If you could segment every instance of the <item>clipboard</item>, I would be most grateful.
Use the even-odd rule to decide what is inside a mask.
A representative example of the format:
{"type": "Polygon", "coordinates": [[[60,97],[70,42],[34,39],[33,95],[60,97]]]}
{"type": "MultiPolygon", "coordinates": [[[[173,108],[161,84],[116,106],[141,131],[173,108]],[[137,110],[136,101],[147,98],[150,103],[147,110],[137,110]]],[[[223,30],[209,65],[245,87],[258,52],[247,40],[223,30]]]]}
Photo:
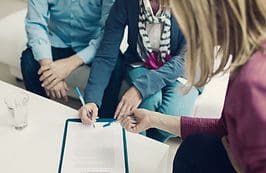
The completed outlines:
{"type": "MultiPolygon", "coordinates": [[[[63,138],[63,141],[61,149],[60,160],[59,164],[58,173],[63,173],[62,171],[63,167],[65,152],[67,140],[68,134],[68,128],[70,123],[82,123],[81,120],[82,119],[67,119],[65,123],[63,138]]],[[[124,160],[124,168],[125,172],[123,173],[129,173],[128,162],[127,145],[126,134],[125,129],[121,127],[122,133],[123,146],[124,160]]],[[[108,119],[102,118],[104,119],[97,119],[96,123],[107,123],[113,121],[113,119],[108,119]]]]}

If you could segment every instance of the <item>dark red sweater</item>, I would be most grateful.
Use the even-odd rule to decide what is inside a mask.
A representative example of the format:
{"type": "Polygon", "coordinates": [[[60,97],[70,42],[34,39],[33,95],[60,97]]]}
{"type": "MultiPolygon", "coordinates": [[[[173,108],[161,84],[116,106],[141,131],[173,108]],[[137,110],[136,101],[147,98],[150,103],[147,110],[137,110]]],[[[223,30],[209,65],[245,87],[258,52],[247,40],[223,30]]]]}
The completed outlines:
{"type": "MultiPolygon", "coordinates": [[[[223,136],[228,135],[228,141],[234,158],[247,173],[266,173],[266,55],[261,51],[257,51],[241,69],[237,74],[234,79],[230,80],[229,83],[222,115],[221,119],[209,119],[186,117],[181,117],[181,134],[182,138],[186,138],[189,135],[196,133],[204,133],[213,134],[219,136],[223,136]]],[[[266,51],[266,45],[264,45],[265,49],[266,51]]]]}

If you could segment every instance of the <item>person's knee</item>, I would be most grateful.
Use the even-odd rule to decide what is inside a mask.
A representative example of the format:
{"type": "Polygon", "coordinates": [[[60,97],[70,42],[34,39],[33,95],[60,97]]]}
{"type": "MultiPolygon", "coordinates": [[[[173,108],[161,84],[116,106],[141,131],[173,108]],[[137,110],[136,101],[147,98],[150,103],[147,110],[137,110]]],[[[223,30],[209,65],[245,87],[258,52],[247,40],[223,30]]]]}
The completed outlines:
{"type": "Polygon", "coordinates": [[[138,107],[141,108],[147,109],[153,111],[157,111],[157,110],[160,106],[162,102],[162,96],[161,92],[158,92],[153,95],[143,100],[140,106],[138,107]]]}
{"type": "Polygon", "coordinates": [[[193,106],[196,98],[198,94],[194,92],[194,88],[188,93],[186,94],[183,92],[182,87],[184,87],[182,83],[178,81],[173,82],[173,83],[166,86],[162,89],[162,104],[158,111],[165,114],[174,115],[191,115],[193,111],[193,106]]]}
{"type": "Polygon", "coordinates": [[[212,147],[213,144],[218,142],[219,138],[208,135],[200,134],[196,134],[194,135],[188,136],[181,144],[177,152],[175,157],[175,161],[178,161],[181,157],[183,160],[185,156],[186,157],[185,160],[187,160],[187,161],[193,158],[193,160],[196,159],[196,160],[200,158],[197,157],[201,157],[205,154],[208,153],[208,149],[212,147]]]}
{"type": "Polygon", "coordinates": [[[191,151],[191,150],[196,148],[197,145],[201,139],[201,135],[193,135],[189,136],[182,142],[180,146],[179,151],[183,153],[183,152],[187,152],[191,151]]]}
{"type": "MultiPolygon", "coordinates": [[[[196,134],[188,137],[183,141],[178,150],[175,157],[174,161],[173,170],[176,170],[176,172],[181,169],[185,167],[186,172],[207,172],[206,170],[210,170],[208,172],[214,172],[214,170],[217,170],[216,164],[221,162],[221,153],[224,149],[221,140],[221,138],[211,135],[203,134],[196,134]]],[[[223,157],[222,163],[226,162],[226,153],[223,157]]]]}
{"type": "Polygon", "coordinates": [[[198,97],[198,93],[196,89],[194,88],[192,88],[189,92],[183,95],[182,93],[174,95],[171,102],[162,102],[164,103],[168,103],[168,105],[164,105],[166,113],[174,115],[177,115],[190,116],[193,114],[193,110],[196,99],[198,97]],[[174,105],[172,101],[174,101],[175,104],[174,105]]]}
{"type": "Polygon", "coordinates": [[[198,90],[195,88],[191,88],[191,89],[187,94],[183,96],[183,110],[180,111],[181,115],[191,116],[193,114],[193,110],[195,103],[196,100],[199,94],[198,90]]]}
{"type": "Polygon", "coordinates": [[[23,75],[27,75],[28,74],[32,75],[33,71],[36,71],[37,65],[38,67],[38,62],[35,60],[31,49],[29,48],[26,49],[26,50],[22,52],[21,61],[20,63],[21,67],[21,68],[23,75]]]}

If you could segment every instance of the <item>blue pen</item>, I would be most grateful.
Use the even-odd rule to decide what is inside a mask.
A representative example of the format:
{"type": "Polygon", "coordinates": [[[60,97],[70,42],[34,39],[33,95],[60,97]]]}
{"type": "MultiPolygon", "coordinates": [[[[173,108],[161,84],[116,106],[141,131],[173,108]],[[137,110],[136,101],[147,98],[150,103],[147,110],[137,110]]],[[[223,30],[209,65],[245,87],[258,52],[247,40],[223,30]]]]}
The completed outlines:
{"type": "Polygon", "coordinates": [[[110,126],[114,121],[115,123],[116,119],[115,119],[111,120],[111,121],[107,123],[102,126],[104,128],[110,126]]]}
{"type": "Polygon", "coordinates": [[[76,93],[79,98],[81,102],[82,106],[85,106],[85,102],[83,97],[78,87],[75,87],[75,89],[76,93]]]}
{"type": "MultiPolygon", "coordinates": [[[[113,119],[109,122],[108,122],[102,126],[104,128],[109,126],[113,123],[117,121],[117,119],[113,119]]],[[[137,122],[136,118],[134,116],[130,116],[133,121],[133,124],[136,124],[137,122]]],[[[127,117],[127,115],[122,115],[125,117],[127,117]]]]}
{"type": "MultiPolygon", "coordinates": [[[[75,91],[81,102],[82,106],[85,106],[85,102],[83,97],[78,87],[75,87],[75,91]]],[[[89,118],[91,118],[91,115],[88,115],[89,118]]],[[[95,127],[95,125],[93,122],[93,127],[95,127]]]]}

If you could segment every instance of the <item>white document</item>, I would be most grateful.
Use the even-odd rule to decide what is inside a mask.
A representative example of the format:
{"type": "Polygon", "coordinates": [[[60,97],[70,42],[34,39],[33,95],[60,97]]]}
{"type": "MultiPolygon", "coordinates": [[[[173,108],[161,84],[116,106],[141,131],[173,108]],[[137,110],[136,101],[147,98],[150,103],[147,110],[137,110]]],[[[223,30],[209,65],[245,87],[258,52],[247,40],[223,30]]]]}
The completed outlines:
{"type": "Polygon", "coordinates": [[[111,126],[103,128],[102,125],[106,123],[101,122],[95,124],[96,126],[95,128],[88,126],[83,125],[78,122],[73,122],[69,121],[68,126],[66,139],[64,151],[64,156],[61,169],[61,173],[126,173],[124,150],[123,134],[121,126],[119,124],[113,123],[111,126]]]}

